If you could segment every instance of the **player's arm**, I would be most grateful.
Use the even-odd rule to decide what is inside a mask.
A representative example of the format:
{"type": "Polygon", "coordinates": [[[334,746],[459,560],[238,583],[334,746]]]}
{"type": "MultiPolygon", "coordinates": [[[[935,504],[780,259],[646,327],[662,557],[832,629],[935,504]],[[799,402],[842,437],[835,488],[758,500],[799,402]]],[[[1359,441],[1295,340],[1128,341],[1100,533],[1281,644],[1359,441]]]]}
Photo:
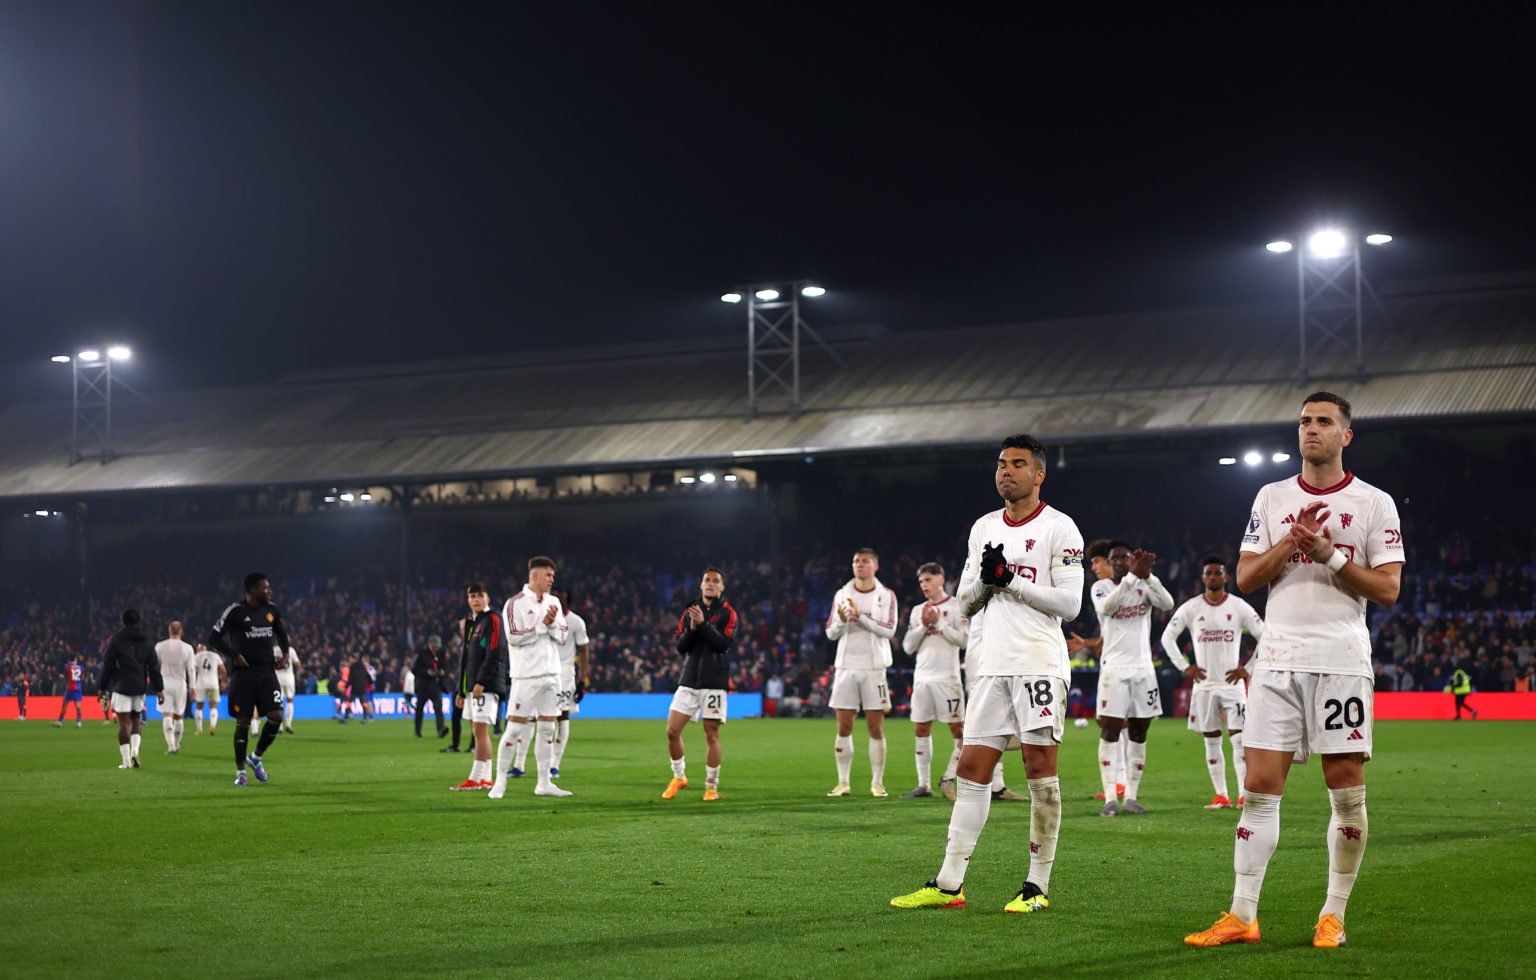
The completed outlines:
{"type": "Polygon", "coordinates": [[[162,695],[165,688],[159,658],[153,647],[149,645],[146,666],[148,675],[157,696],[162,695]]]}
{"type": "Polygon", "coordinates": [[[1155,608],[1165,611],[1172,610],[1174,606],[1174,598],[1163,584],[1154,574],[1148,576],[1144,581],[1147,586],[1151,603],[1155,608]]]}
{"type": "Polygon", "coordinates": [[[994,589],[982,582],[980,573],[981,551],[981,541],[974,525],[969,539],[967,557],[957,589],[956,597],[966,617],[974,616],[993,595],[994,589]]]}
{"type": "Polygon", "coordinates": [[[721,603],[726,614],[723,626],[717,628],[706,615],[696,629],[699,635],[714,654],[723,655],[730,650],[734,642],[734,634],[737,624],[737,613],[729,603],[721,603]]]}
{"type": "Polygon", "coordinates": [[[962,615],[957,615],[949,617],[940,617],[940,632],[943,637],[958,648],[963,649],[967,647],[969,632],[969,619],[962,615]]]}
{"type": "Polygon", "coordinates": [[[1059,618],[1064,622],[1074,620],[1081,610],[1083,575],[1082,561],[1083,543],[1081,536],[1074,530],[1072,534],[1064,534],[1059,546],[1052,553],[1049,573],[1050,585],[1026,581],[1021,575],[1015,575],[1005,584],[1004,589],[1035,609],[1059,618]]]}
{"type": "Polygon", "coordinates": [[[926,628],[921,621],[922,605],[917,605],[910,611],[908,627],[902,639],[902,648],[906,654],[915,656],[926,633],[926,628]]]}
{"type": "Polygon", "coordinates": [[[1178,637],[1186,627],[1184,610],[1182,606],[1169,620],[1160,637],[1160,643],[1165,654],[1176,667],[1192,680],[1205,680],[1205,671],[1197,665],[1191,664],[1184,656],[1178,645],[1178,637]]]}
{"type": "Polygon", "coordinates": [[[1261,639],[1265,629],[1265,624],[1254,609],[1244,602],[1242,614],[1242,627],[1256,640],[1261,639]]]}
{"type": "MultiPolygon", "coordinates": [[[[499,671],[505,671],[509,666],[502,646],[503,630],[497,616],[493,612],[486,624],[485,634],[480,640],[482,648],[485,652],[479,672],[474,680],[472,691],[482,692],[487,687],[498,686],[499,671]]],[[[530,628],[529,635],[533,635],[530,628]]],[[[467,655],[464,659],[468,661],[467,655]]]]}
{"type": "Polygon", "coordinates": [[[505,602],[503,613],[505,624],[505,637],[508,644],[515,647],[526,646],[535,642],[539,636],[548,632],[548,628],[541,622],[540,609],[535,603],[520,601],[522,593],[505,602]]]}
{"type": "Polygon", "coordinates": [[[274,606],[269,606],[269,610],[273,618],[273,624],[274,636],[278,642],[279,648],[285,658],[291,644],[280,611],[274,606]]]}
{"type": "Polygon", "coordinates": [[[1132,594],[1134,586],[1140,580],[1133,574],[1128,572],[1117,585],[1107,579],[1096,581],[1091,588],[1090,595],[1095,612],[1100,620],[1110,618],[1123,604],[1126,598],[1132,594]]]}
{"type": "Polygon", "coordinates": [[[114,678],[117,671],[115,643],[109,645],[102,658],[102,669],[98,682],[98,696],[104,697],[110,694],[110,684],[114,678]]]}
{"type": "Polygon", "coordinates": [[[897,602],[893,593],[887,590],[882,597],[877,597],[873,613],[869,616],[860,616],[859,621],[860,626],[872,634],[888,640],[894,637],[897,629],[897,602]]]}
{"type": "MultiPolygon", "coordinates": [[[[1235,576],[1237,586],[1242,592],[1251,594],[1272,584],[1280,575],[1296,549],[1294,543],[1285,535],[1279,541],[1272,540],[1269,527],[1265,518],[1267,510],[1267,488],[1261,489],[1254,502],[1249,522],[1242,540],[1235,576]]],[[[1303,508],[1303,514],[1316,512],[1314,507],[1303,508]]]]}
{"type": "Polygon", "coordinates": [[[839,589],[834,596],[828,619],[825,628],[825,633],[828,639],[834,641],[840,640],[847,631],[848,624],[839,613],[839,609],[844,597],[843,591],[839,589]]]}

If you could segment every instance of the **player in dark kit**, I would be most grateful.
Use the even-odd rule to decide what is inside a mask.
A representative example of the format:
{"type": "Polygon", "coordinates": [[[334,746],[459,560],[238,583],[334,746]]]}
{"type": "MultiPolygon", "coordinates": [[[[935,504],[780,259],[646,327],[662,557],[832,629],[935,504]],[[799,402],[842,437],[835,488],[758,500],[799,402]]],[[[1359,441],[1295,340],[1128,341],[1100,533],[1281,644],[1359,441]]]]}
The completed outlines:
{"type": "Polygon", "coordinates": [[[416,737],[420,738],[425,708],[430,704],[436,723],[438,737],[444,737],[449,733],[443,722],[441,701],[444,692],[445,660],[440,636],[433,635],[428,638],[427,647],[418,653],[413,666],[417,699],[414,711],[416,737]]]}
{"type": "Polygon", "coordinates": [[[138,768],[145,699],[152,687],[157,697],[162,694],[164,686],[156,653],[141,625],[140,615],[136,610],[128,609],[122,615],[123,627],[112,636],[103,655],[103,664],[98,686],[104,709],[109,705],[117,714],[119,730],[118,735],[121,757],[121,769],[138,768]]]}
{"type": "Polygon", "coordinates": [[[276,673],[277,650],[287,651],[291,644],[277,608],[271,603],[272,589],[264,572],[251,572],[244,579],[245,599],[226,608],[214,626],[206,645],[224,654],[230,663],[229,703],[236,720],[234,747],[236,767],[236,786],[247,786],[246,766],[248,761],[258,781],[266,782],[268,777],[261,760],[281,730],[284,702],[276,673]],[[256,752],[247,756],[250,725],[259,713],[269,720],[262,728],[256,752]]]}
{"type": "Polygon", "coordinates": [[[663,793],[663,799],[672,799],[688,785],[682,731],[693,718],[700,716],[706,739],[706,779],[704,801],[719,800],[718,786],[722,759],[719,732],[726,719],[730,668],[729,655],[737,625],[737,613],[723,597],[724,585],[723,571],[711,566],[702,574],[700,595],[682,614],[673,635],[678,652],[685,656],[681,679],[670,706],[666,730],[673,777],[663,793]]]}

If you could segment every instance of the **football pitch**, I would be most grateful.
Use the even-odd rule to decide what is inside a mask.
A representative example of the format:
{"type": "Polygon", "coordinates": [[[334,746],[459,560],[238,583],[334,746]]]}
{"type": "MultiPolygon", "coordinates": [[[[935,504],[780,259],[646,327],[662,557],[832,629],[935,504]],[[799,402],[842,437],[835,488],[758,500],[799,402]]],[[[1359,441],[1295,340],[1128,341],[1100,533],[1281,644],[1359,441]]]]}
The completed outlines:
{"type": "MultiPolygon", "coordinates": [[[[1142,797],[1150,816],[1099,818],[1095,730],[1068,729],[1062,757],[1064,816],[1048,911],[1027,916],[1002,913],[1027,869],[1028,803],[996,803],[968,873],[966,910],[893,911],[887,901],[932,877],[941,862],[950,805],[945,799],[898,800],[913,783],[911,723],[889,722],[888,800],[870,798],[863,723],[855,736],[854,797],[826,799],[834,780],[831,720],[742,720],[727,725],[721,801],[703,804],[703,733],[689,726],[690,786],[673,802],[659,799],[669,776],[662,722],[575,721],[561,781],[574,798],[536,799],[531,778],[512,781],[504,801],[447,791],[467,774],[469,755],[440,755],[438,741],[411,737],[408,723],[303,722],[268,753],[270,784],[233,788],[229,721],[215,738],[186,736],[182,754],[166,758],[158,725],[145,730],[142,770],[118,771],[115,730],[95,723],[60,730],[35,720],[0,729],[0,974],[7,976],[634,976],[1005,976],[1038,969],[1066,975],[1176,975],[1515,976],[1529,971],[1529,875],[1536,846],[1536,724],[1387,722],[1376,725],[1377,760],[1369,766],[1370,843],[1349,910],[1347,949],[1312,950],[1309,938],[1326,885],[1326,797],[1317,763],[1294,769],[1260,911],[1263,941],[1257,945],[1191,950],[1181,936],[1209,925],[1230,902],[1235,811],[1211,812],[1201,744],[1177,719],[1154,724],[1142,797]]],[[[1008,785],[1027,795],[1021,761],[1008,760],[1008,785]]]]}

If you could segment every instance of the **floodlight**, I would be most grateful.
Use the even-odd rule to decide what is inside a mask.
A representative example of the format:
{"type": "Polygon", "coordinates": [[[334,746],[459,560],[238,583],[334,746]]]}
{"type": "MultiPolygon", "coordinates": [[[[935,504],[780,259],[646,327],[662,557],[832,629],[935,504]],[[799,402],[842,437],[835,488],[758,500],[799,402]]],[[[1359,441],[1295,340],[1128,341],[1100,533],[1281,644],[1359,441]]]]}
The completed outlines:
{"type": "Polygon", "coordinates": [[[344,492],[339,495],[342,502],[352,502],[355,498],[354,494],[350,492],[344,492]]]}
{"type": "Polygon", "coordinates": [[[1393,236],[1389,234],[1376,233],[1365,236],[1365,242],[1370,245],[1377,246],[1387,244],[1393,240],[1393,236]]]}
{"type": "Polygon", "coordinates": [[[115,345],[108,348],[107,354],[112,360],[125,361],[130,359],[132,355],[131,349],[124,345],[115,345]]]}
{"type": "Polygon", "coordinates": [[[1274,452],[1271,457],[1272,462],[1277,463],[1283,463],[1288,461],[1291,457],[1289,453],[1281,452],[1274,452]]]}
{"type": "Polygon", "coordinates": [[[706,484],[713,484],[716,480],[716,475],[710,472],[705,472],[699,476],[699,481],[706,484]]]}
{"type": "Polygon", "coordinates": [[[359,495],[359,499],[363,501],[371,501],[373,498],[372,494],[368,492],[365,492],[359,495]]]}
{"type": "Polygon", "coordinates": [[[90,363],[98,362],[101,358],[100,351],[93,349],[87,349],[79,352],[77,356],[80,361],[90,363]]]}
{"type": "Polygon", "coordinates": [[[1269,243],[1265,245],[1266,250],[1272,253],[1281,254],[1290,252],[1293,248],[1293,243],[1285,240],[1277,240],[1269,243]]]}
{"type": "Polygon", "coordinates": [[[39,517],[46,517],[51,513],[47,510],[35,510],[35,515],[39,517]]]}
{"type": "Polygon", "coordinates": [[[740,303],[743,298],[742,294],[737,292],[728,292],[721,295],[720,299],[724,302],[733,304],[740,303]]]}
{"type": "Polygon", "coordinates": [[[1324,259],[1338,258],[1348,251],[1348,239],[1344,232],[1337,229],[1330,228],[1317,231],[1309,238],[1309,246],[1314,257],[1324,259]]]}
{"type": "Polygon", "coordinates": [[[681,484],[692,484],[696,482],[696,478],[693,476],[681,476],[678,481],[681,484]]]}
{"type": "Polygon", "coordinates": [[[1257,466],[1263,461],[1263,457],[1260,452],[1250,450],[1243,457],[1243,461],[1250,466],[1257,466]]]}
{"type": "Polygon", "coordinates": [[[732,473],[728,473],[723,476],[723,480],[727,482],[737,482],[738,478],[736,474],[732,473]]]}
{"type": "Polygon", "coordinates": [[[50,360],[54,363],[65,364],[70,363],[72,359],[69,355],[54,355],[50,360]]]}
{"type": "Polygon", "coordinates": [[[1234,457],[1221,457],[1218,461],[1219,465],[1226,466],[1235,465],[1238,460],[1234,457]]]}
{"type": "Polygon", "coordinates": [[[808,298],[817,298],[822,296],[826,293],[826,289],[818,285],[808,285],[801,288],[801,295],[808,298]]]}
{"type": "Polygon", "coordinates": [[[776,300],[780,298],[780,292],[776,289],[767,288],[756,291],[755,296],[758,300],[768,302],[776,300]]]}
{"type": "Polygon", "coordinates": [[[328,494],[324,496],[324,502],[331,503],[336,502],[337,498],[334,494],[328,494]]]}

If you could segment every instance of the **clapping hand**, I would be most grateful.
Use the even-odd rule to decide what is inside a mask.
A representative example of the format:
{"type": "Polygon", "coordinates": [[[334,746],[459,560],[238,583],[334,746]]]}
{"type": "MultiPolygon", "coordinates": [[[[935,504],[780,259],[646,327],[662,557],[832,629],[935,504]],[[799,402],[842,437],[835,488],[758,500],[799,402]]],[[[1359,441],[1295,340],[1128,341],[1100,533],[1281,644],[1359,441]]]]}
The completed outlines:
{"type": "Polygon", "coordinates": [[[1131,573],[1141,579],[1148,579],[1152,574],[1152,568],[1157,556],[1156,553],[1140,549],[1136,549],[1131,556],[1131,573]]]}
{"type": "Polygon", "coordinates": [[[1001,544],[989,544],[983,547],[981,556],[980,579],[984,584],[997,587],[1006,587],[1015,575],[1009,568],[1001,544]]]}

